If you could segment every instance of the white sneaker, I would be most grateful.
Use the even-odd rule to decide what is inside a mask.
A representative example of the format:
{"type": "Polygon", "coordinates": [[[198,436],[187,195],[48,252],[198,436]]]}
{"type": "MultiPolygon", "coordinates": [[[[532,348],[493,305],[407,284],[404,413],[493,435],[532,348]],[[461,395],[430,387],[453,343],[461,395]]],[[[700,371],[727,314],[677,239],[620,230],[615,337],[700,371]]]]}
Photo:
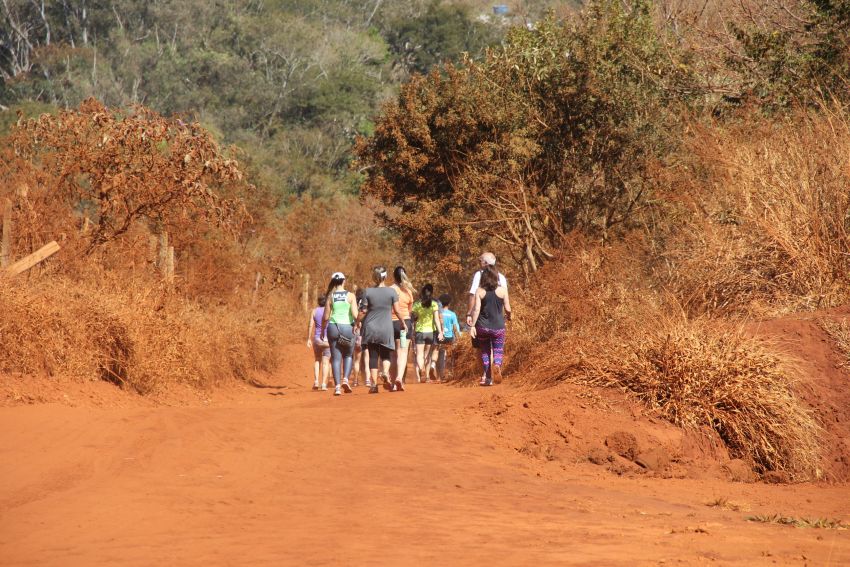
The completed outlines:
{"type": "Polygon", "coordinates": [[[328,389],[327,385],[325,384],[324,383],[321,387],[321,391],[327,391],[328,389]]]}
{"type": "Polygon", "coordinates": [[[339,386],[335,386],[334,395],[335,396],[339,396],[342,394],[341,387],[339,386]]]}
{"type": "Polygon", "coordinates": [[[347,380],[346,380],[342,382],[342,388],[345,393],[351,393],[352,389],[347,380]]]}

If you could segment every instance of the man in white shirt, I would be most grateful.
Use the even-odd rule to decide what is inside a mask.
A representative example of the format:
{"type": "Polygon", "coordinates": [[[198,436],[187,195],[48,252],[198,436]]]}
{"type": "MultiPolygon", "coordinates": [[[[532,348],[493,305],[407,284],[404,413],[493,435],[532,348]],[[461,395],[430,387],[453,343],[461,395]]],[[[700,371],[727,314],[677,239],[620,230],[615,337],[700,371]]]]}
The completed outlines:
{"type": "MultiPolygon", "coordinates": [[[[475,303],[475,294],[480,285],[481,271],[488,266],[496,266],[496,258],[494,254],[490,252],[484,252],[479,258],[480,270],[476,271],[473,277],[471,287],[469,293],[468,310],[466,320],[468,326],[472,325],[472,313],[475,303]]],[[[504,275],[500,272],[498,275],[500,286],[507,288],[508,284],[504,275]]]]}

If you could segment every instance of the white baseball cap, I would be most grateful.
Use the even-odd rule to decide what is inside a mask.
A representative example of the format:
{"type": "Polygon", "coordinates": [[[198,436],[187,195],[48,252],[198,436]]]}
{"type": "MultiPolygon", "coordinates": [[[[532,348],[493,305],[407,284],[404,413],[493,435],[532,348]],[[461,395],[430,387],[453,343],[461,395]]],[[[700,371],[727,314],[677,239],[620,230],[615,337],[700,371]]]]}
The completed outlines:
{"type": "Polygon", "coordinates": [[[343,280],[345,279],[345,275],[341,272],[334,272],[331,277],[331,279],[336,279],[343,280]]]}

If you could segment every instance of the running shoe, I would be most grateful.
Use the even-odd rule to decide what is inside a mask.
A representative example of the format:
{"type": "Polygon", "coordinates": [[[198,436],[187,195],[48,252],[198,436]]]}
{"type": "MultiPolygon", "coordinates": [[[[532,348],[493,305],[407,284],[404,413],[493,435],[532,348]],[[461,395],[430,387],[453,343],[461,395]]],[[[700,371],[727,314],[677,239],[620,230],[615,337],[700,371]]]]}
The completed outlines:
{"type": "Polygon", "coordinates": [[[491,369],[493,380],[493,384],[500,384],[502,381],[502,375],[501,366],[497,365],[493,365],[491,369]]]}
{"type": "Polygon", "coordinates": [[[327,391],[328,389],[327,385],[325,384],[324,383],[321,387],[321,391],[327,391]]]}
{"type": "Polygon", "coordinates": [[[335,386],[334,395],[335,396],[339,396],[342,394],[341,387],[339,386],[335,386]]]}
{"type": "Polygon", "coordinates": [[[365,386],[371,388],[372,386],[371,380],[369,379],[368,378],[365,382],[365,386]]]}
{"type": "Polygon", "coordinates": [[[383,385],[384,388],[389,391],[392,391],[393,387],[393,385],[390,381],[388,376],[385,374],[381,373],[379,376],[382,381],[383,385]]]}
{"type": "Polygon", "coordinates": [[[379,392],[379,387],[376,385],[371,385],[368,393],[371,394],[378,394],[379,392]]]}
{"type": "Polygon", "coordinates": [[[351,393],[352,391],[352,389],[348,382],[349,381],[343,381],[342,386],[343,391],[346,393],[351,393]]]}
{"type": "Polygon", "coordinates": [[[319,390],[320,387],[318,382],[315,382],[312,387],[313,390],[319,390]]]}
{"type": "Polygon", "coordinates": [[[403,383],[401,379],[397,379],[396,381],[395,379],[395,387],[394,391],[405,391],[405,389],[403,383]]]}

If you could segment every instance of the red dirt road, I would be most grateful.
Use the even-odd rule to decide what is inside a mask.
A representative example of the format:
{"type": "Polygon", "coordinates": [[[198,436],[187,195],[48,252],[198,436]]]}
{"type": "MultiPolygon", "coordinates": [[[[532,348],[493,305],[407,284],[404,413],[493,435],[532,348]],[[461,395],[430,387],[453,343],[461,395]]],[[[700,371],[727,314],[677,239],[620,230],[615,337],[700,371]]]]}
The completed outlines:
{"type": "Polygon", "coordinates": [[[498,390],[411,384],[407,392],[368,396],[362,387],[341,398],[309,391],[308,364],[301,350],[288,349],[292,362],[278,378],[288,389],[248,389],[227,399],[193,407],[138,407],[102,408],[37,405],[0,408],[0,565],[656,565],[661,564],[850,565],[850,531],[800,528],[744,521],[747,515],[780,513],[786,516],[850,520],[850,491],[846,485],[769,486],[706,481],[618,477],[587,464],[531,460],[503,443],[475,408],[498,390]],[[733,511],[705,504],[724,497],[750,510],[733,511]]]}

